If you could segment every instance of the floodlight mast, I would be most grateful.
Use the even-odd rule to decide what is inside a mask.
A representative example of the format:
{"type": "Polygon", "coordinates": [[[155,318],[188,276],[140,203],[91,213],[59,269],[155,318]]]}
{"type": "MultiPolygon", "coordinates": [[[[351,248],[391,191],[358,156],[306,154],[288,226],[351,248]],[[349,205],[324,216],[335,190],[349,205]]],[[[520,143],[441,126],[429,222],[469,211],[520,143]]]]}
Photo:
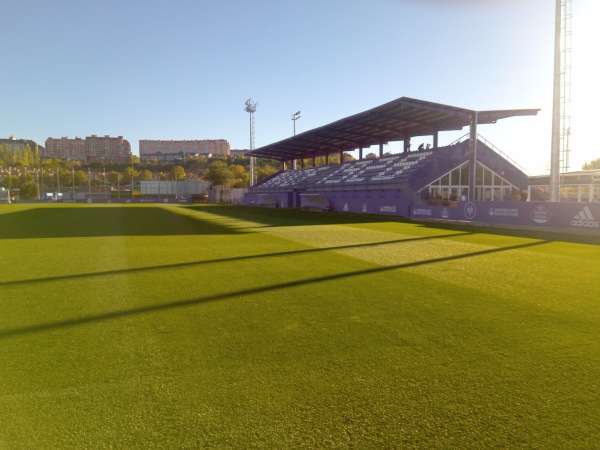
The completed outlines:
{"type": "MultiPolygon", "coordinates": [[[[247,99],[245,103],[245,108],[244,110],[250,114],[250,152],[254,149],[254,114],[256,111],[258,104],[251,99],[247,99]]],[[[250,186],[254,186],[254,157],[250,157],[250,186]]]]}
{"type": "Polygon", "coordinates": [[[293,114],[291,119],[293,122],[293,134],[295,137],[296,133],[296,120],[297,120],[301,117],[300,114],[302,112],[298,111],[297,112],[293,114]]]}
{"type": "MultiPolygon", "coordinates": [[[[291,120],[293,121],[293,134],[295,137],[296,133],[296,121],[301,117],[300,114],[302,112],[298,111],[296,113],[292,114],[291,120]]],[[[296,161],[295,158],[292,162],[292,170],[296,170],[296,161]]]]}
{"type": "Polygon", "coordinates": [[[570,120],[570,105],[571,67],[570,63],[571,12],[571,0],[556,0],[555,9],[554,73],[552,125],[551,156],[550,179],[550,202],[560,202],[560,173],[568,171],[569,167],[570,120]]]}
{"type": "Polygon", "coordinates": [[[572,19],[571,6],[572,0],[563,0],[561,7],[562,14],[561,25],[561,40],[562,44],[561,55],[561,77],[562,75],[561,85],[561,173],[565,173],[569,171],[570,166],[569,162],[570,152],[570,123],[571,117],[570,113],[571,109],[571,37],[572,33],[571,20],[572,19]]]}

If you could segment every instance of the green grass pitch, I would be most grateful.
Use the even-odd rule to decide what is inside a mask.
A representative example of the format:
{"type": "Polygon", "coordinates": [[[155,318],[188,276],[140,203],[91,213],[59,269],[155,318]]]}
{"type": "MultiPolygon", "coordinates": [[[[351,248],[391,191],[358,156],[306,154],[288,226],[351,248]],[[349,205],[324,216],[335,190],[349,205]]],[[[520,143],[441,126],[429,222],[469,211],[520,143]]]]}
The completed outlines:
{"type": "Polygon", "coordinates": [[[21,205],[0,205],[0,449],[165,448],[596,448],[600,447],[600,244],[558,235],[494,231],[490,229],[414,223],[390,218],[208,205],[21,205]]]}

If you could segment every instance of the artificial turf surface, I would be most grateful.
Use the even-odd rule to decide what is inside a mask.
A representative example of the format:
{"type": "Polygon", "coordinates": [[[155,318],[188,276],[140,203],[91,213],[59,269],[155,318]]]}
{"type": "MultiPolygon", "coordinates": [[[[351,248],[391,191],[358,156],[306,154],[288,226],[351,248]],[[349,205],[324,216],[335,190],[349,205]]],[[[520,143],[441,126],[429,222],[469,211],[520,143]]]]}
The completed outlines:
{"type": "Polygon", "coordinates": [[[0,449],[110,448],[596,448],[600,446],[600,239],[593,237],[579,243],[560,235],[495,232],[489,229],[413,223],[389,218],[222,206],[163,205],[1,205],[0,210],[0,449]]]}

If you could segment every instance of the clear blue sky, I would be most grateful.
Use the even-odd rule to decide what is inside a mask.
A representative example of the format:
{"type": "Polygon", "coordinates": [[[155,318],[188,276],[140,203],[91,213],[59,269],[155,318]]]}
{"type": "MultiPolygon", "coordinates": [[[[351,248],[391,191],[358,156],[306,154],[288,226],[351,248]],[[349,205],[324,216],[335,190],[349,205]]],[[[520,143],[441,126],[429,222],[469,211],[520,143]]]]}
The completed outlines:
{"type": "MultiPolygon", "coordinates": [[[[243,107],[249,97],[259,103],[256,115],[256,147],[290,137],[293,129],[291,114],[301,111],[296,130],[302,132],[405,96],[472,109],[543,108],[539,116],[507,119],[479,129],[482,135],[534,174],[545,173],[550,157],[554,22],[554,0],[218,0],[0,0],[2,31],[0,42],[0,137],[30,138],[42,144],[48,137],[100,135],[124,135],[137,155],[139,139],[228,139],[233,149],[249,148],[249,118],[243,107]]],[[[599,99],[600,70],[597,66],[600,10],[597,0],[573,0],[573,38],[572,169],[579,169],[582,163],[600,156],[592,115],[593,102],[599,99]]],[[[455,136],[441,134],[441,145],[455,136]]]]}

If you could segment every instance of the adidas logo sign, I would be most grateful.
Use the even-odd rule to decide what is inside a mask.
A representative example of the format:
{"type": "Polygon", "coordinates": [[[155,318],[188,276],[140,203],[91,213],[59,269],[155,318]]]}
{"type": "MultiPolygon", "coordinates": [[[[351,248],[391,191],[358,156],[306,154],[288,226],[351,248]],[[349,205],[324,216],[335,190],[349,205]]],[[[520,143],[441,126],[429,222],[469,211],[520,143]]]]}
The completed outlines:
{"type": "Polygon", "coordinates": [[[597,228],[600,226],[599,222],[595,220],[593,216],[591,211],[588,206],[585,206],[580,213],[577,214],[571,221],[571,225],[576,227],[580,227],[597,228]]]}

